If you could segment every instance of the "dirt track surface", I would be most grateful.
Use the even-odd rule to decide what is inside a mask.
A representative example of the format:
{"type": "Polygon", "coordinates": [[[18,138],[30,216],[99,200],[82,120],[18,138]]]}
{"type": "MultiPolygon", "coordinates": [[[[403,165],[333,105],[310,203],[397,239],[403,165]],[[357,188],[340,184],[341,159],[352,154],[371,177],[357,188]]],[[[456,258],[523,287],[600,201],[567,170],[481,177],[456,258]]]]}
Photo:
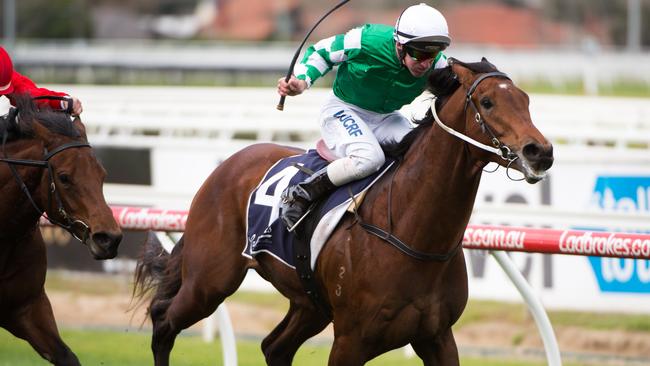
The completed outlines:
{"type": "MultiPolygon", "coordinates": [[[[75,273],[55,273],[48,273],[47,292],[52,304],[59,327],[81,328],[85,327],[124,330],[150,329],[151,325],[146,316],[146,306],[141,306],[132,311],[130,276],[88,276],[75,273]]],[[[553,326],[562,354],[580,355],[573,358],[585,361],[583,355],[601,365],[650,365],[650,333],[615,330],[597,330],[574,326],[553,326]]],[[[506,354],[516,355],[531,350],[543,357],[543,345],[535,324],[530,316],[524,316],[520,322],[502,318],[472,321],[453,330],[461,352],[474,352],[484,350],[505,350],[506,354]]],[[[285,314],[278,306],[264,306],[230,298],[226,303],[236,335],[262,339],[281,321],[285,314]]],[[[322,341],[331,341],[333,332],[331,326],[316,337],[322,341]]],[[[203,323],[199,322],[190,329],[200,333],[203,323]]]]}
{"type": "MultiPolygon", "coordinates": [[[[134,311],[130,310],[132,306],[130,296],[125,294],[113,295],[95,295],[79,294],[57,291],[49,291],[48,295],[52,304],[57,322],[60,327],[99,327],[132,329],[136,328],[151,329],[151,323],[146,317],[146,310],[144,305],[134,311]]],[[[236,334],[264,338],[282,319],[285,314],[279,311],[245,303],[228,301],[226,305],[236,334]]],[[[199,322],[190,329],[197,331],[201,330],[204,322],[199,322]]],[[[331,337],[331,329],[326,329],[320,337],[331,337]]]]}
{"type": "MultiPolygon", "coordinates": [[[[59,327],[108,327],[114,329],[138,329],[141,325],[145,329],[151,329],[148,320],[142,325],[145,318],[145,310],[142,306],[134,312],[130,312],[131,303],[129,294],[99,295],[82,294],[60,291],[48,291],[59,327]]],[[[562,352],[604,355],[615,355],[621,357],[648,357],[650,353],[650,337],[647,333],[639,332],[609,331],[588,330],[576,327],[554,327],[562,352]]],[[[483,321],[465,325],[455,331],[457,342],[460,348],[479,348],[518,349],[534,349],[543,350],[543,345],[534,323],[530,321],[525,324],[512,324],[499,321],[483,321]]],[[[227,305],[236,334],[263,338],[284,316],[283,311],[259,307],[251,304],[229,301],[227,305]]],[[[318,337],[323,340],[331,339],[332,331],[330,326],[318,337]]],[[[203,323],[198,323],[191,330],[200,331],[203,323]]]]}

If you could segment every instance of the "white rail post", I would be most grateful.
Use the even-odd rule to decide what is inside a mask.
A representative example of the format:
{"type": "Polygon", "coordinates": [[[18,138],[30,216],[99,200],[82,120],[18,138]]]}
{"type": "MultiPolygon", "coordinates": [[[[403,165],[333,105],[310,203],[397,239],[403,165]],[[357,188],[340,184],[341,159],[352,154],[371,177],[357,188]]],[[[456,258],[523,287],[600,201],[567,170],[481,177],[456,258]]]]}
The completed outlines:
{"type": "Polygon", "coordinates": [[[216,314],[223,352],[223,358],[224,366],[237,366],[237,357],[236,342],[230,317],[225,303],[222,303],[217,309],[215,313],[216,314]]]}
{"type": "Polygon", "coordinates": [[[501,251],[489,251],[508,276],[524,299],[536,323],[541,335],[545,350],[548,366],[561,366],[562,364],[559,347],[549,319],[540,300],[535,295],[532,289],[513,262],[505,252],[501,251]]]}
{"type": "Polygon", "coordinates": [[[215,336],[217,327],[216,322],[217,322],[216,317],[216,311],[207,317],[203,320],[202,335],[202,340],[206,343],[210,343],[214,341],[215,336]]]}

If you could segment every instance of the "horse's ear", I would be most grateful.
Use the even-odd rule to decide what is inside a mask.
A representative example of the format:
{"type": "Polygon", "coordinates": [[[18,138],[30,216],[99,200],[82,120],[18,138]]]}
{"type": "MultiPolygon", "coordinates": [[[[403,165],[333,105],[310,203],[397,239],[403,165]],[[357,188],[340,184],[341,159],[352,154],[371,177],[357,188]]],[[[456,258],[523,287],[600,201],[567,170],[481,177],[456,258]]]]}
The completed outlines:
{"type": "Polygon", "coordinates": [[[457,80],[468,89],[474,79],[474,73],[468,68],[461,63],[455,62],[451,64],[452,70],[457,77],[457,80]]]}
{"type": "Polygon", "coordinates": [[[495,70],[496,68],[496,66],[492,64],[492,63],[487,60],[487,58],[483,57],[482,56],[481,62],[486,63],[493,67],[495,70]]]}
{"type": "Polygon", "coordinates": [[[85,126],[82,122],[79,116],[75,116],[73,121],[72,122],[75,128],[80,134],[83,138],[85,140],[87,140],[87,138],[85,126]]]}
{"type": "Polygon", "coordinates": [[[19,112],[18,108],[12,107],[11,107],[9,111],[5,117],[5,119],[7,123],[7,129],[8,131],[19,132],[18,120],[18,116],[19,112]]]}

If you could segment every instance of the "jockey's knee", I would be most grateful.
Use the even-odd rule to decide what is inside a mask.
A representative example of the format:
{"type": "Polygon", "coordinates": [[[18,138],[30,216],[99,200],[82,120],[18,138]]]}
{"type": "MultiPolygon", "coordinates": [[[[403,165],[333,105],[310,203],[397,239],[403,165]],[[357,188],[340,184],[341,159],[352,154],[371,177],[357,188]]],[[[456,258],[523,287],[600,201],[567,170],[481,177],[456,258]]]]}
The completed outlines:
{"type": "Polygon", "coordinates": [[[362,156],[351,155],[350,158],[353,162],[355,166],[356,170],[355,179],[361,179],[374,173],[379,170],[385,161],[385,157],[383,153],[379,154],[374,154],[370,155],[362,156]]]}
{"type": "Polygon", "coordinates": [[[328,170],[328,176],[333,183],[338,186],[357,180],[364,178],[378,171],[385,162],[385,157],[382,151],[382,154],[375,154],[362,156],[358,155],[352,155],[336,160],[329,165],[328,170]]]}

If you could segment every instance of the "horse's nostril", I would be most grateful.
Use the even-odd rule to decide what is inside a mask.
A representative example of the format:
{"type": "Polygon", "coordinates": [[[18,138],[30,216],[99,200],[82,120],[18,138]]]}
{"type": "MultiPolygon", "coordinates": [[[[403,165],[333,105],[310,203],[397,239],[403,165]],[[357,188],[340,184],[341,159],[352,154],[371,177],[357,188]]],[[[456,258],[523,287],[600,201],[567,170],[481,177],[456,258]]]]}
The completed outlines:
{"type": "Polygon", "coordinates": [[[537,158],[542,150],[542,148],[539,144],[535,143],[529,143],[523,147],[523,153],[526,158],[531,159],[537,158]]]}
{"type": "Polygon", "coordinates": [[[543,145],[536,143],[529,143],[524,146],[522,150],[523,155],[529,162],[534,169],[539,170],[548,170],[552,166],[553,162],[553,148],[550,144],[546,147],[543,145]]]}
{"type": "Polygon", "coordinates": [[[103,247],[107,247],[119,244],[122,238],[122,233],[116,234],[103,232],[99,232],[92,235],[92,240],[97,244],[103,247]]]}

